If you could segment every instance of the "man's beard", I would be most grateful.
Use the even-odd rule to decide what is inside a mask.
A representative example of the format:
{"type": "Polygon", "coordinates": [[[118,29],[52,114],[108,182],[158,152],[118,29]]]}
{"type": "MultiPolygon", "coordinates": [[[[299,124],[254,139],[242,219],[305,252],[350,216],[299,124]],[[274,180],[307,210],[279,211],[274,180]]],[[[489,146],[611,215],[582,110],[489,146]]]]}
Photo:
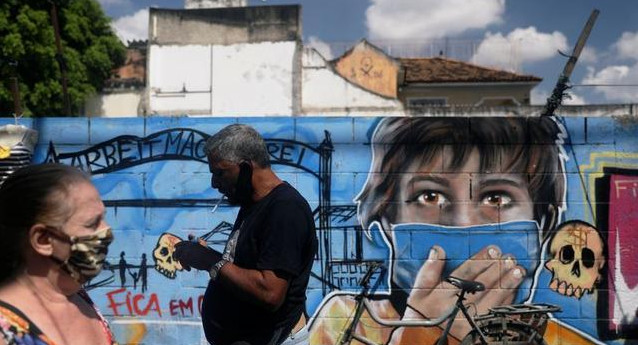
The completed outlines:
{"type": "Polygon", "coordinates": [[[251,165],[247,162],[243,162],[239,164],[240,170],[238,176],[235,186],[233,195],[228,195],[228,200],[230,204],[243,206],[248,205],[252,202],[252,196],[254,190],[252,184],[252,176],[253,170],[251,165]]]}

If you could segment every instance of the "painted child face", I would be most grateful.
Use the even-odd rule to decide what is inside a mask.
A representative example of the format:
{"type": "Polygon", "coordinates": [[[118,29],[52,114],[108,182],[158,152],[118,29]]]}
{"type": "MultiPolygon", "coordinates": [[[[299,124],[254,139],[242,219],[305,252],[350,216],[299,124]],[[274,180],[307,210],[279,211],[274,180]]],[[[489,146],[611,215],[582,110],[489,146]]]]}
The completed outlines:
{"type": "Polygon", "coordinates": [[[454,226],[464,226],[499,223],[515,220],[533,220],[533,203],[524,174],[501,172],[480,172],[480,158],[478,150],[474,149],[463,166],[454,171],[450,168],[452,152],[451,148],[446,146],[432,161],[424,165],[419,162],[414,162],[408,171],[412,172],[400,176],[395,219],[389,220],[392,224],[411,223],[424,223],[454,226]]]}

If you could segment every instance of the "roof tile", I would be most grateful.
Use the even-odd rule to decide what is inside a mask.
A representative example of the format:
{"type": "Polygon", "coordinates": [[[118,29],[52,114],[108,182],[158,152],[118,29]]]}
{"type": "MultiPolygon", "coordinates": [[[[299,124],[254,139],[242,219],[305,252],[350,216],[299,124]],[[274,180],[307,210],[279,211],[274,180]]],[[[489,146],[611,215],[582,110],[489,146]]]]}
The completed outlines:
{"type": "Polygon", "coordinates": [[[505,71],[483,67],[455,60],[438,57],[433,58],[399,58],[401,64],[405,69],[404,83],[453,83],[476,82],[539,82],[543,79],[532,75],[523,75],[505,71]]]}

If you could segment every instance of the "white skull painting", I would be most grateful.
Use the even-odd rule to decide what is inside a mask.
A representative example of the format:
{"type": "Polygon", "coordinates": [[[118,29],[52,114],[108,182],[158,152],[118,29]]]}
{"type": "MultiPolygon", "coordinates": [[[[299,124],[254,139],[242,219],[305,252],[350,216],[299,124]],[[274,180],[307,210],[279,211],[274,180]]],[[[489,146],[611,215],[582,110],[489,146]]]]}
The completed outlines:
{"type": "Polygon", "coordinates": [[[179,262],[173,259],[174,247],[176,243],[177,243],[183,240],[179,237],[169,233],[163,233],[160,237],[156,246],[153,252],[153,257],[155,261],[155,269],[160,273],[170,279],[174,279],[176,275],[176,271],[183,271],[183,268],[179,262]]]}
{"type": "Polygon", "coordinates": [[[605,259],[603,251],[603,241],[597,229],[586,222],[576,220],[563,223],[552,237],[550,244],[550,252],[551,258],[545,263],[545,267],[553,273],[549,288],[563,295],[580,299],[583,295],[593,293],[595,285],[600,281],[601,271],[605,264],[605,259]]]}

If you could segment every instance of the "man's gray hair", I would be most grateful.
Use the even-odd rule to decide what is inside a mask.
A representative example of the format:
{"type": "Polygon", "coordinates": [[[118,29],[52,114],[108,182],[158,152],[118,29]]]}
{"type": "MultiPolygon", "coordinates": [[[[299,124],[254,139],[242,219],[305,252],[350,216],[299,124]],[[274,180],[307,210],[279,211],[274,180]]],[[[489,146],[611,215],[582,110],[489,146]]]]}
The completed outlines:
{"type": "Polygon", "coordinates": [[[244,161],[251,161],[262,167],[269,167],[270,165],[268,152],[264,140],[258,132],[250,126],[242,124],[234,124],[226,127],[221,130],[207,139],[205,149],[206,156],[212,156],[216,159],[225,160],[238,164],[244,161]]]}

